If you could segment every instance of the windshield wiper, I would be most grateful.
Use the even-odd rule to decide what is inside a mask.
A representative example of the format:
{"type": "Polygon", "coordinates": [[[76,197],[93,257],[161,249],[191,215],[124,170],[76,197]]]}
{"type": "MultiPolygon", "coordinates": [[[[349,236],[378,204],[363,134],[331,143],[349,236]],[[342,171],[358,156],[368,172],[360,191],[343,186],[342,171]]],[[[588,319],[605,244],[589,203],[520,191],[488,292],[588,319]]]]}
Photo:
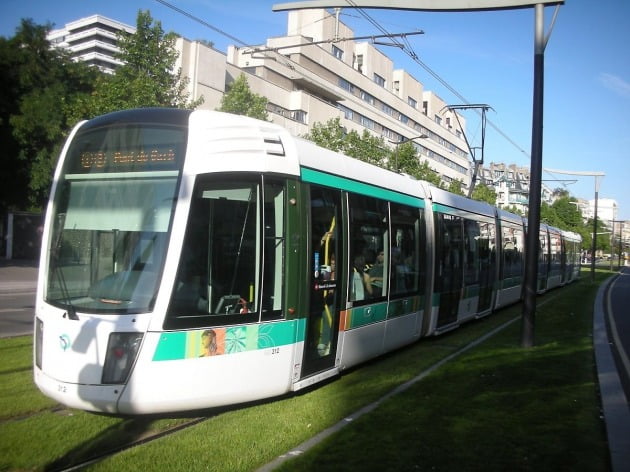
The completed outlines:
{"type": "Polygon", "coordinates": [[[77,321],[80,319],[77,315],[76,310],[72,302],[59,261],[60,261],[60,256],[61,242],[63,230],[62,230],[65,219],[65,215],[59,215],[60,221],[59,231],[52,254],[52,261],[54,264],[54,272],[58,280],[62,296],[63,299],[66,305],[66,311],[63,315],[64,319],[66,316],[68,319],[77,321]]]}

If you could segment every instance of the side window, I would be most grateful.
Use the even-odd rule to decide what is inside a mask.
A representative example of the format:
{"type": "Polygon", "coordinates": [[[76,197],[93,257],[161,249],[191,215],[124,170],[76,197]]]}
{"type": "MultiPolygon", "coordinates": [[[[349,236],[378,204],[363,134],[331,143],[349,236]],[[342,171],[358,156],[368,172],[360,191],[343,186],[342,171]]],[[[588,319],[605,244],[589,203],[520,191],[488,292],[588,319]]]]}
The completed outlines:
{"type": "Polygon", "coordinates": [[[465,241],[465,268],[464,272],[465,276],[465,285],[469,286],[479,283],[480,268],[479,247],[478,241],[480,237],[480,225],[477,221],[465,219],[464,221],[465,241]]]}
{"type": "Polygon", "coordinates": [[[364,196],[350,194],[348,197],[349,203],[350,235],[350,244],[349,299],[357,302],[384,297],[387,293],[389,268],[390,264],[388,222],[388,205],[386,201],[364,196]]]}
{"type": "Polygon", "coordinates": [[[501,278],[503,279],[520,276],[522,268],[522,259],[523,229],[518,227],[512,226],[503,222],[502,231],[503,262],[501,278]]]}
{"type": "Polygon", "coordinates": [[[422,210],[393,203],[389,206],[391,210],[391,230],[392,234],[390,276],[391,283],[390,292],[392,296],[414,293],[424,289],[424,278],[421,273],[424,262],[421,251],[425,246],[420,244],[423,231],[421,218],[422,210]]]}
{"type": "Polygon", "coordinates": [[[201,327],[259,321],[260,317],[269,319],[281,316],[284,237],[283,185],[271,182],[263,186],[260,177],[234,180],[210,178],[201,176],[195,186],[180,261],[165,324],[165,328],[188,327],[201,327]],[[263,253],[267,259],[262,265],[263,253]]]}
{"type": "Polygon", "coordinates": [[[440,291],[446,291],[461,288],[463,263],[462,258],[463,242],[462,217],[446,214],[436,214],[437,230],[437,238],[436,245],[438,248],[436,264],[437,277],[436,280],[436,289],[440,291]]]}
{"type": "Polygon", "coordinates": [[[482,274],[486,274],[486,277],[494,277],[494,273],[496,266],[496,248],[495,244],[496,238],[496,226],[492,223],[480,223],[480,235],[478,241],[480,265],[482,274]]]}
{"type": "Polygon", "coordinates": [[[264,252],[262,306],[262,320],[268,320],[282,317],[282,307],[284,278],[285,226],[285,215],[284,210],[285,192],[283,183],[265,181],[264,192],[263,218],[264,222],[264,252]]]}

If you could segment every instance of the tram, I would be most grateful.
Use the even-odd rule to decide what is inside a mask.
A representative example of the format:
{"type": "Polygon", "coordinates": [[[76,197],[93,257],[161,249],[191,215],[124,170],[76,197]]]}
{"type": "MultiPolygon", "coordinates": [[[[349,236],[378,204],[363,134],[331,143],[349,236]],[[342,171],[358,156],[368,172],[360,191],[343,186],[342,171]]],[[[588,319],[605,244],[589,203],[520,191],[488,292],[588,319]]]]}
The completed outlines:
{"type": "MultiPolygon", "coordinates": [[[[44,227],[34,326],[34,379],[41,392],[72,408],[115,414],[146,414],[193,410],[256,400],[296,391],[338,375],[345,369],[422,338],[444,332],[521,299],[525,223],[521,217],[319,147],[271,123],[218,112],[152,108],[116,112],[77,124],[64,146],[55,173],[44,227]]],[[[579,272],[579,236],[542,225],[538,291],[574,281],[579,272]]]]}

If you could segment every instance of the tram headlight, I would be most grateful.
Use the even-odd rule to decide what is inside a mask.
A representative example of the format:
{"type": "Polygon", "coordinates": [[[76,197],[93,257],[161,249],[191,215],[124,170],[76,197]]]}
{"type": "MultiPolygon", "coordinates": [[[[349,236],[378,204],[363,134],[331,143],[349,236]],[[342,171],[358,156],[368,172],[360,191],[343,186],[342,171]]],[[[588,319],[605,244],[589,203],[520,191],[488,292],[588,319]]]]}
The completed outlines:
{"type": "Polygon", "coordinates": [[[120,384],[125,383],[135,360],[143,337],[143,333],[117,333],[115,332],[110,334],[102,377],[102,384],[120,384]]]}

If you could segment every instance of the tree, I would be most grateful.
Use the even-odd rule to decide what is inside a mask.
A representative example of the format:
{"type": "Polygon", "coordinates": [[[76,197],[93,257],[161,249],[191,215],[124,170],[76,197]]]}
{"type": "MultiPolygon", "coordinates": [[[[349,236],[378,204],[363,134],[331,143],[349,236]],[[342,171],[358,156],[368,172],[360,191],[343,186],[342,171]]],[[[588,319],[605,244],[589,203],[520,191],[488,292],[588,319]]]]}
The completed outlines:
{"type": "Polygon", "coordinates": [[[574,231],[578,228],[583,225],[582,216],[574,198],[570,198],[568,194],[556,200],[552,205],[552,207],[561,223],[560,228],[574,231]]]}
{"type": "Polygon", "coordinates": [[[14,37],[8,39],[0,38],[0,83],[3,91],[0,108],[0,134],[3,145],[3,153],[0,188],[0,209],[22,209],[39,210],[48,196],[53,169],[65,135],[75,122],[72,111],[75,104],[89,97],[93,90],[98,72],[83,63],[73,61],[65,51],[50,47],[46,37],[51,25],[37,25],[31,20],[22,20],[14,37]]]}
{"type": "Polygon", "coordinates": [[[465,195],[462,188],[463,186],[463,180],[457,179],[453,179],[449,184],[447,190],[448,191],[455,194],[463,196],[465,195]]]}
{"type": "Polygon", "coordinates": [[[341,125],[339,117],[330,119],[324,123],[314,123],[312,129],[307,134],[303,135],[303,138],[310,140],[319,146],[337,152],[341,152],[343,149],[345,137],[345,130],[341,125]]]}
{"type": "Polygon", "coordinates": [[[268,120],[268,116],[266,108],[267,104],[267,99],[263,96],[253,93],[250,88],[244,74],[241,74],[229,87],[228,91],[224,94],[221,100],[221,104],[218,110],[239,115],[243,115],[263,120],[268,120]]]}
{"type": "Polygon", "coordinates": [[[116,56],[123,64],[111,75],[104,74],[100,76],[94,94],[76,108],[76,119],[89,118],[113,111],[141,107],[171,107],[192,109],[203,103],[203,98],[191,102],[186,91],[188,80],[181,77],[181,70],[174,70],[178,54],[175,45],[177,36],[174,32],[165,33],[159,21],[154,21],[149,12],[140,10],[137,17],[135,34],[118,33],[118,44],[120,51],[116,56]]]}
{"type": "Polygon", "coordinates": [[[421,161],[415,147],[410,140],[398,145],[392,152],[389,159],[389,165],[392,170],[409,175],[419,180],[423,180],[430,183],[439,188],[442,184],[441,179],[438,173],[431,169],[427,161],[421,161]]]}
{"type": "Polygon", "coordinates": [[[387,153],[383,138],[377,138],[365,129],[361,135],[356,131],[353,130],[345,135],[343,150],[344,154],[374,165],[384,167],[384,158],[387,153]]]}
{"type": "Polygon", "coordinates": [[[482,183],[478,183],[475,187],[472,193],[471,198],[478,201],[483,201],[488,203],[496,207],[496,192],[494,188],[482,183]]]}
{"type": "Polygon", "coordinates": [[[443,187],[440,175],[434,170],[430,167],[427,161],[422,161],[419,166],[416,175],[414,175],[417,179],[426,181],[430,183],[439,188],[443,187]]]}

